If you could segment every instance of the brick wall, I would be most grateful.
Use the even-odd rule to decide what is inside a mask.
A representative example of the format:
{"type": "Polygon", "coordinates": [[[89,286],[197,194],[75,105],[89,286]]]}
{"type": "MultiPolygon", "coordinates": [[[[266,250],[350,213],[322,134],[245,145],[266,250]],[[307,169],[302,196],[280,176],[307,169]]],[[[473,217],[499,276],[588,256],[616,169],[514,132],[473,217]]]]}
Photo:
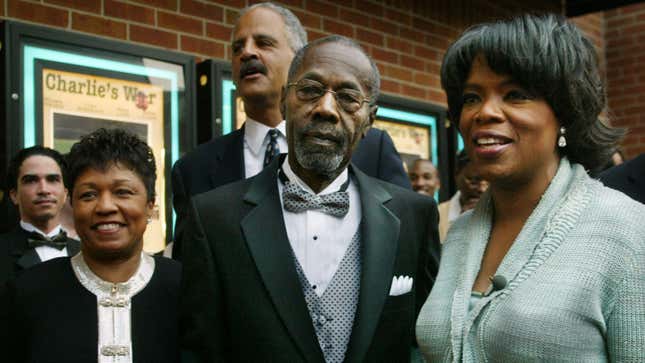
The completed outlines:
{"type": "Polygon", "coordinates": [[[645,152],[645,4],[640,3],[606,12],[606,47],[608,91],[610,116],[614,125],[628,128],[628,133],[623,143],[623,149],[627,157],[631,158],[645,152]]]}
{"type": "MultiPolygon", "coordinates": [[[[382,84],[383,92],[445,105],[445,97],[439,85],[439,66],[445,49],[463,29],[472,24],[524,11],[561,11],[561,0],[548,0],[521,2],[510,0],[346,0],[342,2],[321,0],[281,0],[301,19],[312,40],[331,33],[339,33],[358,39],[377,62],[383,78],[382,84]]],[[[251,0],[0,0],[0,17],[35,23],[194,54],[197,60],[209,58],[230,60],[229,44],[231,29],[240,8],[257,1],[251,0]]],[[[611,123],[622,126],[629,126],[631,130],[623,146],[629,157],[645,151],[645,70],[638,68],[639,60],[645,60],[645,24],[645,4],[640,4],[573,19],[594,42],[599,52],[602,68],[607,70],[608,91],[611,123]]]]}

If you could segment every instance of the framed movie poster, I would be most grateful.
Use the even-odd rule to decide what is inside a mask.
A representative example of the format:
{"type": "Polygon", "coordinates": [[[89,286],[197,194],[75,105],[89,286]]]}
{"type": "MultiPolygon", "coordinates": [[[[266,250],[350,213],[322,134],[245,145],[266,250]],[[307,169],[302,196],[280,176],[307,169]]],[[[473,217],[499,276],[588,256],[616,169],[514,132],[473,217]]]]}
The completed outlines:
{"type": "Polygon", "coordinates": [[[99,128],[120,128],[128,130],[147,142],[153,151],[157,168],[155,214],[144,235],[144,249],[149,252],[161,251],[172,237],[173,216],[168,179],[171,167],[183,151],[190,149],[194,145],[193,88],[194,61],[191,56],[56,30],[6,21],[3,25],[4,37],[12,42],[3,58],[16,72],[9,75],[8,106],[3,125],[8,135],[15,136],[11,145],[6,145],[6,149],[14,152],[21,148],[39,144],[67,153],[73,144],[83,136],[99,128]]]}

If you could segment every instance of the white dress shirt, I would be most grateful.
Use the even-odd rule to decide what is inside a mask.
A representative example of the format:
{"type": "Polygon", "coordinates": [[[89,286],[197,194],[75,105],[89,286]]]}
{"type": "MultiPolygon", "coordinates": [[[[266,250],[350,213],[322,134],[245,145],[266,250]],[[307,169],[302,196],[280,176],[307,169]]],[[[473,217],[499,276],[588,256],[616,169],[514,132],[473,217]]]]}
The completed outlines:
{"type": "MultiPolygon", "coordinates": [[[[68,256],[68,252],[66,247],[60,250],[56,248],[49,246],[39,246],[34,248],[35,249],[41,261],[44,262],[55,258],[68,256]]],[[[21,220],[20,223],[21,227],[28,232],[35,232],[47,237],[50,238],[57,235],[61,230],[61,225],[56,226],[50,233],[45,233],[40,230],[31,224],[21,220]]]]}
{"type": "MultiPolygon", "coordinates": [[[[268,132],[273,128],[251,119],[247,119],[244,128],[244,152],[245,178],[249,178],[259,173],[263,168],[264,159],[269,140],[268,132]]],[[[288,147],[286,137],[286,124],[284,120],[275,128],[280,132],[277,141],[281,153],[286,153],[288,147]]]]}
{"type": "MultiPolygon", "coordinates": [[[[349,194],[349,210],[346,216],[342,218],[332,216],[317,210],[310,210],[300,213],[294,213],[284,210],[283,204],[283,216],[289,241],[296,257],[302,268],[305,275],[317,294],[321,297],[331,281],[341,262],[352,239],[359,227],[362,215],[360,197],[358,189],[354,182],[350,180],[347,190],[349,194]]],[[[318,194],[323,195],[338,191],[350,176],[346,168],[333,182],[318,194]]],[[[307,192],[315,194],[291,169],[286,157],[281,167],[290,181],[296,183],[307,192]]],[[[277,179],[281,202],[282,204],[283,183],[277,179]]]]}

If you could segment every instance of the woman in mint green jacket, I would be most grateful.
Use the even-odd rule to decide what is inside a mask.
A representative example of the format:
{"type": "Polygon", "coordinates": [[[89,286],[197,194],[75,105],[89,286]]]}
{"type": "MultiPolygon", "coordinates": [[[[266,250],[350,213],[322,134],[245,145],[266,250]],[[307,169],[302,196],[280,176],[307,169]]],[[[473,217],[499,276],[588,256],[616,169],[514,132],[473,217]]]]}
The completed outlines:
{"type": "Polygon", "coordinates": [[[575,26],[562,17],[523,15],[509,20],[479,25],[469,29],[450,47],[444,58],[441,74],[443,87],[447,93],[450,117],[458,123],[468,153],[477,172],[491,185],[474,210],[463,215],[451,228],[444,244],[438,278],[417,320],[417,337],[420,348],[428,361],[483,362],[579,361],[584,362],[645,362],[645,222],[645,206],[589,178],[587,171],[603,165],[613,152],[622,132],[604,125],[598,118],[605,105],[604,89],[598,73],[596,56],[592,45],[575,26]]]}

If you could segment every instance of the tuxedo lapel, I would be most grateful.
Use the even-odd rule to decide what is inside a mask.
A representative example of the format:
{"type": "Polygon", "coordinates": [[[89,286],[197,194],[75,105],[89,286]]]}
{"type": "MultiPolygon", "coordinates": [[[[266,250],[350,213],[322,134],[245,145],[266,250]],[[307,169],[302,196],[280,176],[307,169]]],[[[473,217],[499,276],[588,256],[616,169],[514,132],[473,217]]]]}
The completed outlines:
{"type": "Polygon", "coordinates": [[[363,361],[372,339],[380,318],[385,301],[388,296],[392,281],[394,263],[398,246],[400,220],[386,208],[384,204],[391,199],[391,194],[356,168],[352,166],[358,184],[362,209],[362,267],[359,303],[352,333],[346,356],[346,361],[363,361]]]}
{"type": "Polygon", "coordinates": [[[282,211],[277,184],[277,169],[284,157],[279,157],[254,179],[244,197],[244,201],[254,206],[242,221],[241,226],[246,242],[267,290],[280,317],[306,361],[315,362],[323,361],[323,356],[319,347],[300,283],[297,276],[293,255],[284,225],[282,211]]]}
{"type": "Polygon", "coordinates": [[[14,230],[13,236],[10,238],[12,245],[13,243],[12,253],[14,256],[16,263],[21,269],[25,269],[35,265],[42,261],[34,248],[29,248],[27,240],[29,234],[21,228],[19,227],[14,230]]]}
{"type": "Polygon", "coordinates": [[[68,238],[66,248],[67,248],[68,256],[72,257],[73,256],[77,254],[80,250],[80,242],[70,238],[68,238]]]}
{"type": "Polygon", "coordinates": [[[238,130],[234,131],[231,137],[234,139],[224,149],[219,151],[213,158],[213,165],[209,171],[212,185],[210,186],[213,188],[245,178],[244,157],[244,126],[238,130]]]}

